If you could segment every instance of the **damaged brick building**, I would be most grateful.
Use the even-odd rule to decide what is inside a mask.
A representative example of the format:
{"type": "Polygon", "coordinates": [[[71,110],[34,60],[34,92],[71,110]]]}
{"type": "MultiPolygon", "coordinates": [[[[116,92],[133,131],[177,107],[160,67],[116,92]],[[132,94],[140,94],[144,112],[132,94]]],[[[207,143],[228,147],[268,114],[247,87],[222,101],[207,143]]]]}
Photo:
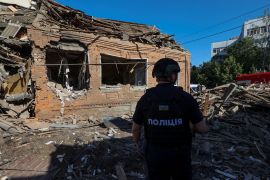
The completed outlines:
{"type": "Polygon", "coordinates": [[[97,117],[114,115],[114,116],[132,112],[139,98],[147,88],[155,86],[156,82],[151,75],[153,64],[161,58],[168,57],[178,61],[181,67],[181,71],[177,84],[185,89],[189,90],[190,74],[190,54],[176,43],[172,36],[161,33],[156,27],[141,24],[96,18],[84,13],[61,5],[51,0],[35,1],[21,1],[16,0],[9,3],[5,0],[0,0],[0,59],[1,111],[16,116],[27,114],[42,119],[52,118],[56,116],[78,114],[84,117],[92,116],[97,117]]]}

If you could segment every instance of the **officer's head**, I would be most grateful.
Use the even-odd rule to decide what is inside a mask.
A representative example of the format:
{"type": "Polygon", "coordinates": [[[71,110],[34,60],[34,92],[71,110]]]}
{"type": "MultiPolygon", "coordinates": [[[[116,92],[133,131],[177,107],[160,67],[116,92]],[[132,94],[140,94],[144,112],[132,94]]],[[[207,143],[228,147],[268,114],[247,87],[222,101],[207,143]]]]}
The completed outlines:
{"type": "Polygon", "coordinates": [[[169,82],[174,84],[175,83],[177,79],[177,75],[180,71],[180,69],[179,65],[175,60],[168,58],[165,58],[161,59],[155,63],[152,73],[153,78],[156,78],[158,83],[159,82],[163,81],[164,82],[169,82]]]}

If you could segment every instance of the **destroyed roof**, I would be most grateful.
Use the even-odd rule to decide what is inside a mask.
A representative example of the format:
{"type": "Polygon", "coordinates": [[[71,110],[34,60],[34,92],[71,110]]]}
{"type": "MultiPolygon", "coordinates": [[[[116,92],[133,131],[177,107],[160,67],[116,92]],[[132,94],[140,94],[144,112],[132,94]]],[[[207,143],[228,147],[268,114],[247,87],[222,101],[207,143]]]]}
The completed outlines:
{"type": "Polygon", "coordinates": [[[50,18],[54,20],[53,24],[54,23],[58,25],[65,30],[70,29],[77,30],[102,36],[113,37],[128,41],[137,42],[154,45],[158,47],[169,47],[174,49],[183,50],[180,46],[172,37],[172,35],[167,35],[160,32],[156,27],[142,24],[113,20],[97,18],[87,15],[83,12],[61,5],[53,1],[49,0],[41,1],[41,3],[46,7],[46,11],[50,18]]]}
{"type": "MultiPolygon", "coordinates": [[[[77,31],[81,32],[90,33],[94,34],[98,36],[112,37],[127,41],[136,42],[153,45],[159,47],[167,47],[184,51],[182,47],[172,38],[174,36],[161,33],[157,28],[153,26],[135,23],[112,20],[99,18],[95,18],[84,13],[84,12],[67,7],[59,4],[51,0],[36,0],[36,10],[32,5],[31,8],[27,8],[19,3],[14,2],[8,4],[12,4],[12,6],[0,6],[1,11],[0,16],[0,26],[7,26],[7,23],[16,23],[25,25],[32,24],[38,12],[43,18],[39,19],[40,28],[44,29],[45,27],[56,26],[60,31],[67,30],[77,31]]],[[[8,2],[5,0],[0,0],[0,3],[5,4],[8,2]]],[[[33,1],[30,2],[33,4],[33,1]]]]}
{"type": "Polygon", "coordinates": [[[11,0],[13,1],[9,0],[0,0],[1,3],[10,4],[22,7],[27,8],[35,9],[36,3],[34,0],[11,0]]]}
{"type": "Polygon", "coordinates": [[[5,0],[0,0],[0,29],[2,26],[6,26],[7,23],[14,23],[26,25],[30,25],[36,17],[37,13],[37,11],[36,11],[19,6],[13,6],[6,4],[5,0]]]}

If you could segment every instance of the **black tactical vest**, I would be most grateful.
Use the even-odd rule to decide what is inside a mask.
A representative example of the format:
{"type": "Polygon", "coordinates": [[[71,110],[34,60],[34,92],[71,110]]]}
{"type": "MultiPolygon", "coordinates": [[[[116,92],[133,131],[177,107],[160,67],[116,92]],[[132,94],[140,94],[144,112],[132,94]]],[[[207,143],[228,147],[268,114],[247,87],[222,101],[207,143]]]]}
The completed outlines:
{"type": "Polygon", "coordinates": [[[145,110],[146,118],[144,123],[145,129],[145,136],[148,143],[163,145],[177,146],[187,144],[185,145],[190,145],[191,141],[191,134],[189,126],[189,121],[185,117],[185,111],[183,107],[185,103],[181,97],[181,89],[177,87],[173,87],[171,93],[165,96],[158,93],[158,91],[154,88],[147,90],[147,105],[145,110]]]}

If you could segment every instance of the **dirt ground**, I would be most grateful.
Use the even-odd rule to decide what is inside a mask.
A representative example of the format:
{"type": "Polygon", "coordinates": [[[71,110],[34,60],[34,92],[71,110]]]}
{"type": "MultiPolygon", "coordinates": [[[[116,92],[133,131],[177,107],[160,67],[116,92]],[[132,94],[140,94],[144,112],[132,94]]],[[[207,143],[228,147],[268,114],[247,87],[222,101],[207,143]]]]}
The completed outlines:
{"type": "MultiPolygon", "coordinates": [[[[11,179],[22,180],[27,179],[36,180],[59,179],[93,179],[102,180],[119,179],[116,169],[116,164],[123,169],[128,179],[132,180],[145,179],[145,165],[144,160],[136,150],[131,134],[131,118],[124,119],[118,118],[118,126],[113,126],[105,120],[96,124],[90,124],[77,129],[50,129],[49,131],[25,132],[21,134],[8,136],[1,140],[0,145],[0,178],[5,179],[10,176],[11,179]]],[[[193,139],[192,159],[193,177],[194,180],[221,180],[225,179],[256,180],[264,179],[269,180],[270,174],[270,166],[269,131],[270,113],[269,109],[257,108],[248,109],[246,108],[235,113],[213,119],[210,124],[210,131],[204,135],[197,134],[193,139]]]]}
{"type": "MultiPolygon", "coordinates": [[[[115,165],[120,164],[126,173],[128,179],[137,179],[144,178],[143,169],[143,160],[135,150],[135,147],[131,137],[130,128],[121,130],[117,129],[107,128],[101,125],[91,127],[71,130],[58,130],[33,134],[26,133],[19,136],[13,136],[5,140],[6,142],[1,146],[0,165],[0,173],[2,177],[8,175],[13,176],[5,169],[14,169],[8,165],[30,155],[31,156],[38,156],[40,159],[48,157],[50,158],[48,172],[46,172],[46,176],[50,179],[118,179],[116,173],[115,165]]],[[[28,167],[30,163],[24,165],[28,171],[36,167],[28,167]]],[[[23,177],[28,174],[22,174],[23,177]]],[[[31,179],[31,176],[26,177],[31,179]]],[[[11,178],[16,180],[16,177],[11,178]]]]}

